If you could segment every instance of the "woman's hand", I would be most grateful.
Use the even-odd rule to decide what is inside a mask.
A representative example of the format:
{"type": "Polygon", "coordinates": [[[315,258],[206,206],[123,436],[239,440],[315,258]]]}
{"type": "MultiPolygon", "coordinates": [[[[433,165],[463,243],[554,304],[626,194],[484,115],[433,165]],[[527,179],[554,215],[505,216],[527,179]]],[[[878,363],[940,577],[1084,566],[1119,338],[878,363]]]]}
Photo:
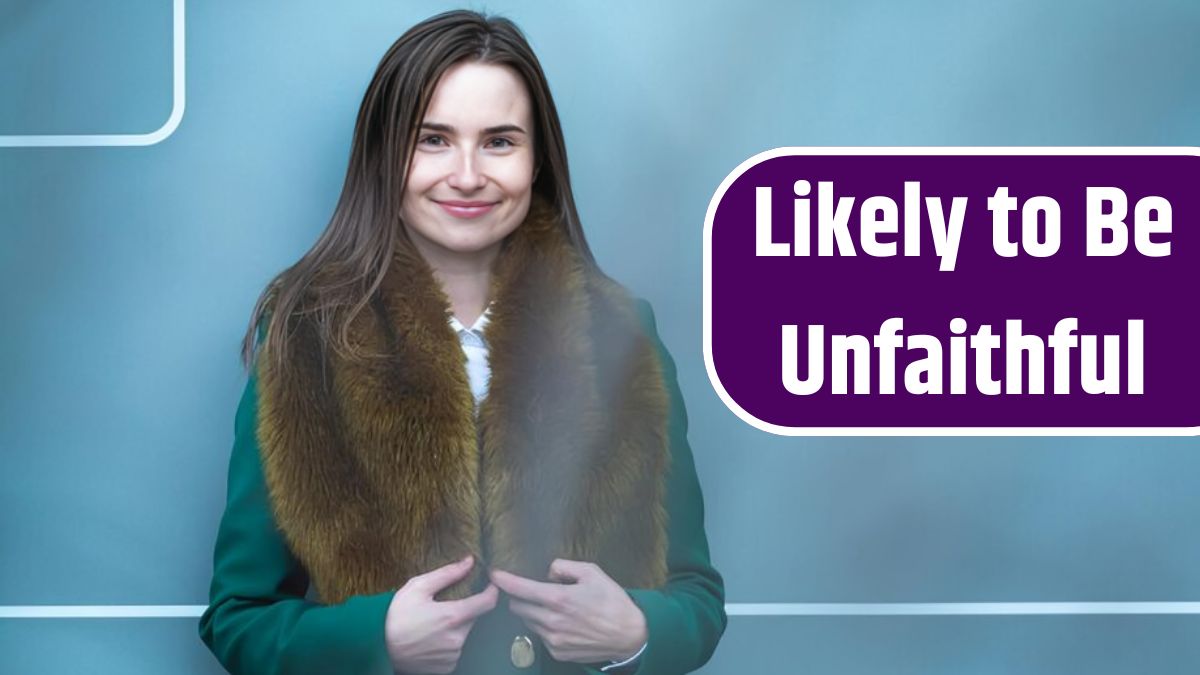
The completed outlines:
{"type": "Polygon", "coordinates": [[[624,660],[637,652],[647,640],[647,629],[644,615],[623,588],[594,563],[557,559],[550,565],[549,578],[556,583],[539,582],[499,570],[492,570],[489,575],[493,583],[510,596],[509,605],[512,612],[521,617],[529,628],[538,634],[553,658],[559,661],[590,663],[624,660]]]}
{"type": "Polygon", "coordinates": [[[439,675],[452,672],[457,665],[463,645],[476,619],[494,608],[500,593],[492,583],[480,593],[458,600],[436,602],[433,598],[437,592],[466,577],[473,565],[472,555],[461,560],[411,578],[394,595],[388,609],[385,621],[385,639],[393,667],[398,672],[407,675],[439,675]]]}

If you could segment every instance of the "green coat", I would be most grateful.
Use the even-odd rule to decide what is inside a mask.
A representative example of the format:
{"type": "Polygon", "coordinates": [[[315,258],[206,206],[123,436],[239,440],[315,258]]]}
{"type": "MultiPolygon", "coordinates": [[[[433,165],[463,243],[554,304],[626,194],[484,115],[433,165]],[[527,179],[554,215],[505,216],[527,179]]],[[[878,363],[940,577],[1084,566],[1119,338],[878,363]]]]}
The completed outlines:
{"type": "MultiPolygon", "coordinates": [[[[232,675],[354,673],[387,675],[392,672],[384,641],[384,619],[394,592],[355,596],[338,605],[324,605],[306,598],[309,582],[307,573],[288,548],[272,517],[256,439],[257,387],[253,368],[236,413],[234,442],[230,461],[226,505],[217,536],[209,605],[199,621],[200,637],[232,675]]],[[[726,626],[723,579],[711,563],[703,521],[703,501],[687,436],[687,420],[674,363],[658,336],[652,310],[647,302],[638,300],[639,319],[658,349],[670,397],[671,470],[667,481],[667,508],[669,516],[668,582],[660,589],[626,589],[646,617],[649,641],[633,672],[639,675],[674,675],[693,671],[708,661],[726,626]]],[[[520,619],[509,612],[503,598],[495,610],[477,620],[464,646],[457,673],[499,675],[504,673],[560,675],[598,673],[598,668],[554,661],[520,619]],[[538,653],[533,667],[518,670],[511,663],[508,650],[516,634],[532,636],[538,653]]]]}

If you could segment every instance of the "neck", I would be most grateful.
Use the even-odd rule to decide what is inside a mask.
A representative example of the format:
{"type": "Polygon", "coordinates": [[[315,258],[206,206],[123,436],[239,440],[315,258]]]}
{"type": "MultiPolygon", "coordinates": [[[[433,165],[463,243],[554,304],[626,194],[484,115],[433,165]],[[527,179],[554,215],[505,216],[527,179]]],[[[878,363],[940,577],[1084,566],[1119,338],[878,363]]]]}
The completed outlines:
{"type": "Polygon", "coordinates": [[[471,326],[484,311],[489,300],[488,295],[491,276],[490,270],[460,274],[434,268],[434,274],[449,299],[453,313],[464,326],[471,326]]]}
{"type": "Polygon", "coordinates": [[[466,254],[448,254],[444,251],[428,251],[418,244],[418,248],[432,270],[434,276],[449,300],[452,311],[463,325],[470,326],[484,311],[489,301],[490,286],[494,264],[500,248],[498,244],[485,250],[466,254]]]}

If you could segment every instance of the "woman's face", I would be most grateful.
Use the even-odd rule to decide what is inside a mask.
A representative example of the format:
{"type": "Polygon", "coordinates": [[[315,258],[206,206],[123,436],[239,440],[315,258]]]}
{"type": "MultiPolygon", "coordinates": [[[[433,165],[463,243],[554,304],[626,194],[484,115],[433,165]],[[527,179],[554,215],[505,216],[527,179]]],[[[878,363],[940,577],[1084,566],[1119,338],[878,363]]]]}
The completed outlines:
{"type": "Polygon", "coordinates": [[[464,61],[449,68],[438,82],[420,127],[403,197],[401,216],[410,237],[425,259],[435,267],[489,262],[498,251],[502,240],[524,220],[530,205],[534,168],[532,104],[523,81],[515,71],[505,66],[464,61]]]}

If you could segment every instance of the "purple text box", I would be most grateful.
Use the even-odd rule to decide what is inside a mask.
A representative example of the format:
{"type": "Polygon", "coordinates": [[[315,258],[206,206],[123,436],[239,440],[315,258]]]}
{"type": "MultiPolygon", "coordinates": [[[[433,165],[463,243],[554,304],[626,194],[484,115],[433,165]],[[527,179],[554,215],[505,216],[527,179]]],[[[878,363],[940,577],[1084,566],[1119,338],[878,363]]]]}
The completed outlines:
{"type": "Polygon", "coordinates": [[[728,406],[753,426],[781,434],[1157,435],[1198,433],[1200,410],[1193,386],[1200,378],[1200,361],[1194,346],[1200,325],[1195,309],[1200,265],[1200,148],[780,148],[749,159],[727,177],[710,203],[705,232],[705,355],[711,381],[728,406]],[[1121,255],[1088,255],[1088,207],[1092,202],[1093,254],[1112,241],[1114,232],[1097,227],[1117,207],[1100,188],[1118,188],[1127,201],[1128,246],[1121,255]],[[1034,347],[1019,353],[1020,389],[1007,370],[1007,321],[1021,320],[1021,334],[1041,338],[1042,377],[1031,371],[1034,347]],[[988,201],[1002,185],[1017,202],[997,243],[988,201]],[[823,326],[821,373],[810,372],[810,326],[823,326]],[[852,343],[846,362],[869,356],[869,368],[835,368],[835,353],[852,343]],[[961,198],[961,239],[953,246],[953,197],[961,198]],[[1136,235],[1135,222],[1140,215],[1147,232],[1166,225],[1162,199],[1169,207],[1170,231],[1136,235]],[[1048,232],[1046,209],[1059,211],[1059,243],[1048,232]],[[903,320],[896,337],[880,337],[887,319],[903,320]],[[1085,369],[1094,362],[1091,389],[1118,393],[1084,393],[1085,369]],[[1001,344],[988,350],[988,335],[976,335],[985,323],[1001,344]],[[948,236],[935,235],[931,222],[950,221],[948,236]],[[856,389],[854,374],[867,369],[868,387],[856,389]],[[1104,368],[1106,352],[1119,356],[1117,370],[1104,368]],[[835,390],[836,370],[844,372],[845,394],[835,390]],[[822,229],[833,255],[819,255],[822,229]],[[893,372],[894,393],[884,393],[886,372],[893,372]],[[1023,208],[1029,209],[1030,228],[1022,239],[1023,208]],[[795,344],[790,351],[785,326],[794,326],[795,344]],[[1078,321],[1074,331],[1058,323],[1071,317],[1078,321]],[[1044,393],[1029,393],[1035,379],[1043,383],[1044,393]],[[928,349],[930,339],[939,342],[940,355],[928,349]],[[957,363],[952,338],[960,337],[957,363]],[[1087,360],[1085,342],[1095,339],[1087,360]],[[795,225],[808,213],[808,227],[795,225]]]}

